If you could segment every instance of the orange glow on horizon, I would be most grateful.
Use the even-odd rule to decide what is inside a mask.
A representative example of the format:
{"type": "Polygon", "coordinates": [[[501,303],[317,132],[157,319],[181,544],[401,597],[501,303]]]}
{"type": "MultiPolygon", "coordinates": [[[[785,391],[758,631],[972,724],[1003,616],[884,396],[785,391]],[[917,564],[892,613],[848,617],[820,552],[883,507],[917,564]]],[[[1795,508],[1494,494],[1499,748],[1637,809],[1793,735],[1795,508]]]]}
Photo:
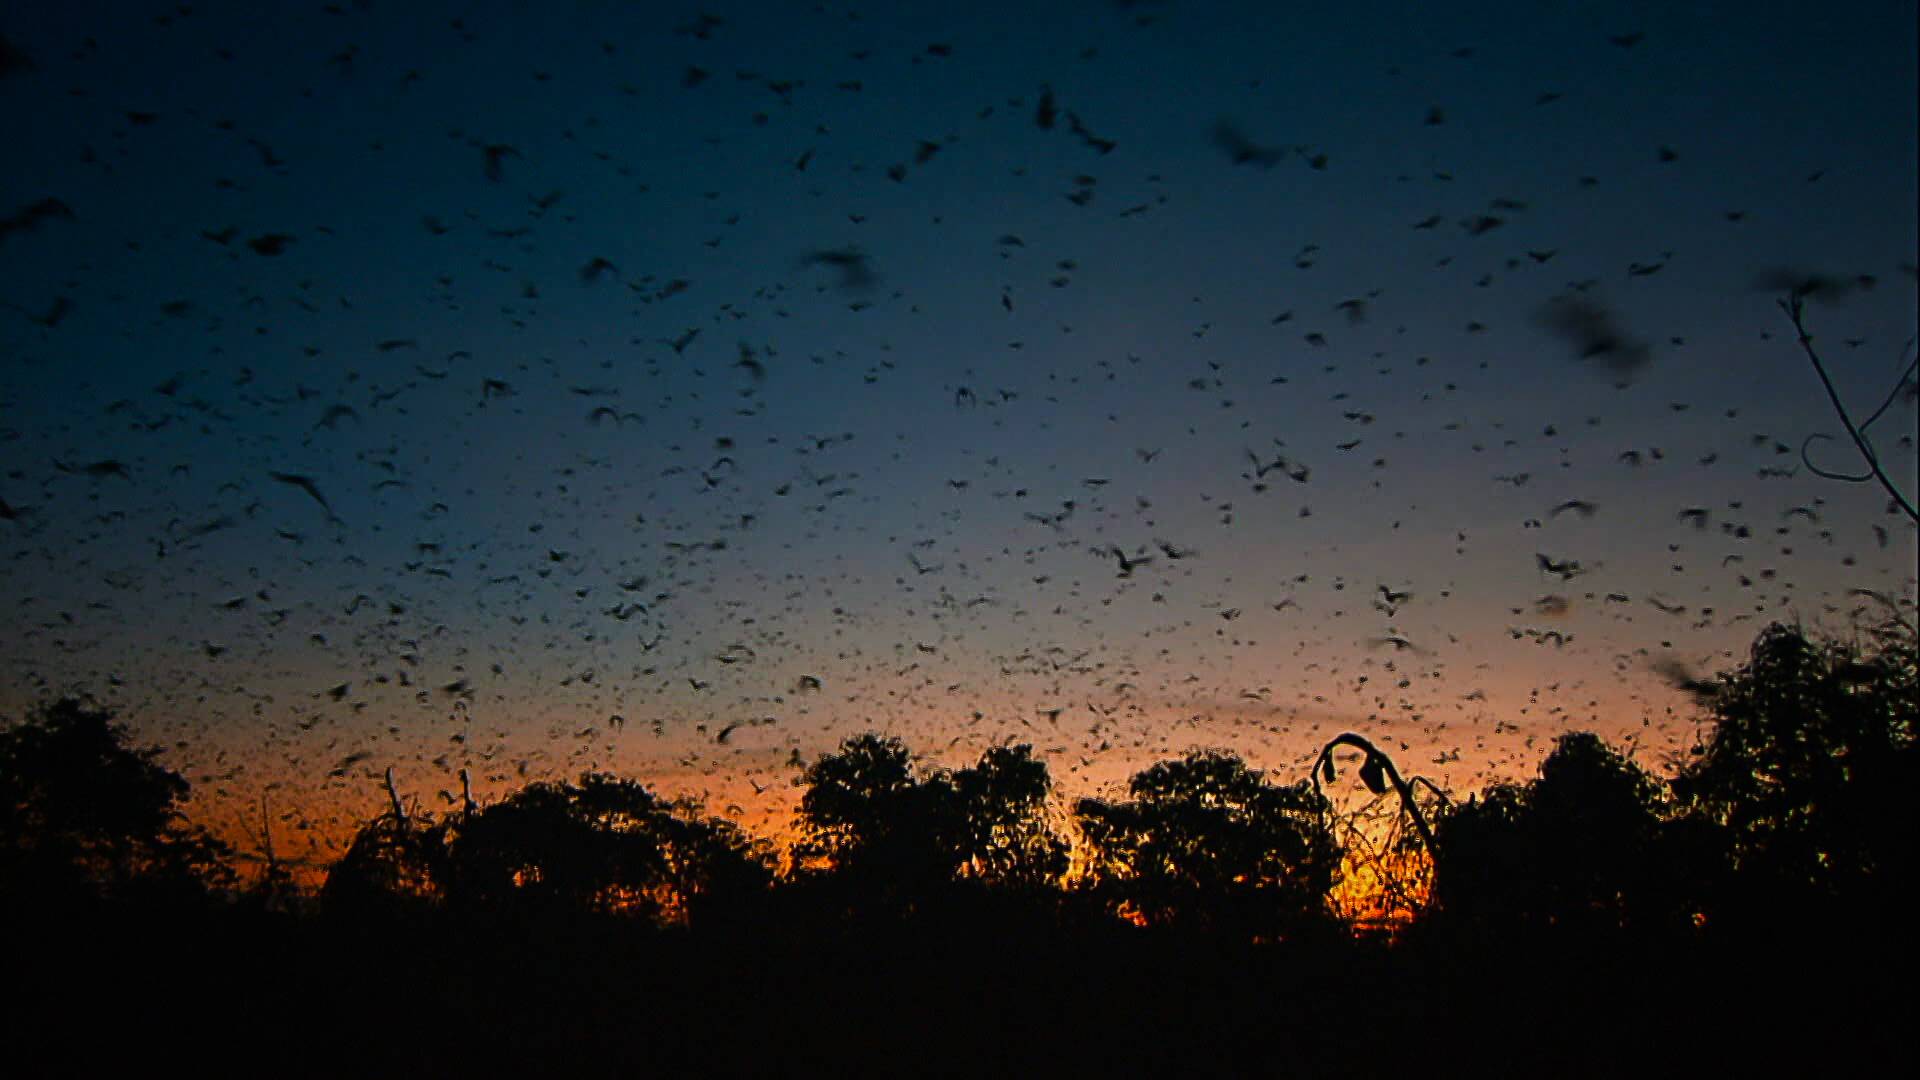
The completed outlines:
{"type": "Polygon", "coordinates": [[[1395,933],[1413,921],[1432,900],[1433,859],[1424,849],[1412,847],[1372,853],[1349,846],[1343,853],[1340,876],[1327,900],[1334,916],[1361,932],[1395,933]]]}

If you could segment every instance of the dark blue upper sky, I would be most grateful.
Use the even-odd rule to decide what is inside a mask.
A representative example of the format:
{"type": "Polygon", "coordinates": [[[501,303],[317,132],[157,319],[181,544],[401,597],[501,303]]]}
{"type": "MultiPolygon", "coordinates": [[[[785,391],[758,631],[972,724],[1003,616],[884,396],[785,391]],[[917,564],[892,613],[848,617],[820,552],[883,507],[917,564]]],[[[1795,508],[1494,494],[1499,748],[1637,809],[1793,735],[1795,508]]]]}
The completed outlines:
{"type": "MultiPolygon", "coordinates": [[[[1808,316],[1841,391],[1864,417],[1900,380],[1915,326],[1916,28],[1912,4],[1391,4],[663,5],[659,4],[18,4],[0,17],[5,170],[0,170],[0,575],[15,607],[0,635],[4,711],[77,689],[110,701],[196,781],[205,817],[228,821],[272,785],[326,843],[379,796],[368,780],[389,764],[427,800],[467,764],[485,790],[590,766],[616,768],[754,815],[781,814],[791,760],[876,727],[943,761],[1008,738],[1036,743],[1070,785],[1089,790],[1187,745],[1226,745],[1284,773],[1342,727],[1374,732],[1457,789],[1529,769],[1555,733],[1596,726],[1655,763],[1691,744],[1692,717],[1656,665],[1726,666],[1767,620],[1795,618],[1846,633],[1870,590],[1912,602],[1916,532],[1877,488],[1812,477],[1801,441],[1841,430],[1776,300],[1814,272],[1848,286],[1808,316]]],[[[1912,394],[1871,429],[1895,477],[1914,486],[1912,394]]],[[[1843,441],[1814,459],[1857,469],[1843,441]]]]}

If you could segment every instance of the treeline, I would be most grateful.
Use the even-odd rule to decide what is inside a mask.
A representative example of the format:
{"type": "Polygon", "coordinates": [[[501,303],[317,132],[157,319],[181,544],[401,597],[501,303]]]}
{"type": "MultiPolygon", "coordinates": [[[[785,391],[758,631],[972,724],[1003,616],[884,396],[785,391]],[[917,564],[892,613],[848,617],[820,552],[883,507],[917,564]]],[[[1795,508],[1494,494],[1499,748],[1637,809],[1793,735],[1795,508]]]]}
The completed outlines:
{"type": "MultiPolygon", "coordinates": [[[[317,1009],[354,1030],[329,994],[405,1011],[421,979],[442,988],[427,1012],[471,1039],[510,1032],[522,1052],[565,1056],[593,1046],[617,1059],[754,1071],[706,1008],[783,1009],[774,1028],[803,1046],[852,1016],[869,1016],[869,1044],[905,1052],[956,1025],[1000,1042],[946,1048],[966,1069],[1015,1067],[1018,1054],[1063,1053],[1052,1025],[1005,1013],[995,1002],[1124,1024],[1078,1060],[1121,1068],[1161,1059],[1177,1029],[1211,1033],[1193,1068],[1240,1068],[1262,1059],[1249,1027],[1275,1009],[1294,1019],[1290,1062],[1309,1071],[1353,1069],[1343,995],[1365,995],[1371,1014],[1439,1047],[1512,975],[1514,1016],[1529,1024],[1511,1063],[1589,1071],[1555,1056],[1602,1018],[1651,1025],[1700,1050],[1705,1015],[1748,1024],[1785,1012],[1869,1040],[1857,977],[1879,949],[1911,959],[1917,657],[1912,625],[1897,617],[1864,647],[1770,626],[1738,669],[1688,685],[1708,718],[1693,756],[1670,776],[1655,775],[1590,732],[1562,735],[1536,775],[1454,801],[1408,777],[1362,737],[1336,739],[1309,777],[1285,782],[1224,751],[1197,751],[1138,772],[1122,800],[1081,799],[1062,812],[1045,765],[1025,746],[995,746],[969,768],[924,769],[898,739],[862,734],[805,767],[794,849],[783,871],[769,845],[690,802],[663,799],[636,781],[602,774],[531,784],[498,801],[436,816],[409,811],[401,799],[360,830],[315,897],[296,895],[281,866],[240,887],[229,850],[178,816],[188,786],[99,709],[65,699],[0,732],[0,913],[96,964],[125,964],[159,934],[201,936],[176,954],[213,968],[190,981],[204,994],[227,978],[273,987],[241,1011],[259,1021],[259,1009],[317,1009]],[[1392,940],[1354,937],[1329,902],[1346,856],[1325,786],[1353,764],[1362,783],[1407,817],[1400,851],[1428,868],[1417,907],[1392,940]],[[1767,995],[1747,970],[1841,980],[1841,997],[1767,995]],[[283,985],[275,962],[328,969],[310,993],[283,985]],[[334,961],[365,965],[364,978],[330,970],[334,961]],[[481,1022],[510,1000],[515,1021],[481,1022]]],[[[405,1026],[360,1038],[425,1068],[446,1047],[405,1026]]],[[[1625,1062],[1628,1048],[1586,1046],[1596,1072],[1625,1062]]]]}

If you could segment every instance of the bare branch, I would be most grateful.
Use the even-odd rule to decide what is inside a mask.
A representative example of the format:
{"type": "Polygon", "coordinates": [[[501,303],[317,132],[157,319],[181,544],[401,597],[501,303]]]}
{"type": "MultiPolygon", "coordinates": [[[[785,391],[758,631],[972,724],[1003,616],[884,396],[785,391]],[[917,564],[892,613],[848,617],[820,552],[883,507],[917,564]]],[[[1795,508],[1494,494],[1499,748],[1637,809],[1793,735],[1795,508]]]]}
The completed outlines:
{"type": "Polygon", "coordinates": [[[407,819],[395,782],[393,769],[390,765],[385,771],[385,783],[390,797],[394,819],[404,824],[407,819]]]}
{"type": "MultiPolygon", "coordinates": [[[[1863,430],[1864,425],[1857,426],[1838,394],[1822,360],[1813,347],[1811,336],[1804,326],[1804,293],[1796,289],[1779,303],[1788,315],[1796,330],[1799,343],[1819,376],[1831,403],[1857,448],[1869,466],[1871,477],[1879,482],[1905,514],[1914,521],[1920,522],[1920,511],[1916,511],[1914,504],[1887,475],[1863,430]]],[[[1873,414],[1875,419],[1886,409],[1884,405],[1873,414]]],[[[1828,478],[1845,479],[1836,475],[1828,478]]],[[[1803,461],[1806,448],[1803,444],[1803,461]]]]}
{"type": "Polygon", "coordinates": [[[1872,471],[1856,474],[1849,474],[1827,471],[1814,464],[1809,455],[1809,447],[1816,440],[1834,441],[1832,437],[1823,433],[1812,433],[1803,442],[1800,454],[1803,465],[1812,473],[1824,479],[1854,483],[1866,483],[1874,480],[1874,475],[1872,471]]]}
{"type": "MultiPolygon", "coordinates": [[[[1867,420],[1859,426],[1864,434],[1898,398],[1902,389],[1907,387],[1914,377],[1917,368],[1920,368],[1920,357],[1916,357],[1914,361],[1909,361],[1881,404],[1867,420]]],[[[1901,359],[1905,359],[1908,353],[1913,352],[1916,342],[1916,337],[1910,337],[1902,348],[1901,359]]]]}

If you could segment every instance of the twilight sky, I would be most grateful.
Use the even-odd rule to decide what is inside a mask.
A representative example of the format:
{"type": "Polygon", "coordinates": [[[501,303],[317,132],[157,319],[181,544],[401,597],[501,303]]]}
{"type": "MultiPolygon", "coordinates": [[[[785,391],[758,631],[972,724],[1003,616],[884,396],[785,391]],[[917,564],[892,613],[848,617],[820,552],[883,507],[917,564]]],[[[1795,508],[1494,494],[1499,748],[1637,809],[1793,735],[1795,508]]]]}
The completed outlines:
{"type": "MultiPolygon", "coordinates": [[[[0,17],[0,410],[0,717],[68,691],[97,695],[195,783],[194,816],[239,839],[268,791],[281,849],[321,859],[382,804],[381,770],[434,809],[468,766],[483,797],[534,779],[614,768],[771,835],[788,816],[796,760],[875,728],[946,764],[1008,739],[1036,744],[1069,794],[1091,794],[1189,746],[1225,746],[1288,778],[1338,730],[1358,729],[1456,792],[1529,772],[1557,733],[1595,728],[1658,767],[1692,744],[1696,715],[1655,667],[1726,668],[1770,619],[1848,632],[1871,590],[1912,603],[1917,535],[1879,489],[1810,476],[1800,446],[1832,470],[1859,466],[1777,302],[1785,282],[1817,272],[1848,286],[1807,316],[1842,393],[1864,417],[1900,382],[1916,318],[1916,16],[1913,4],[1212,4],[432,3],[15,4],[0,17]]],[[[1871,429],[1894,476],[1913,490],[1915,412],[1910,390],[1871,429]]]]}

